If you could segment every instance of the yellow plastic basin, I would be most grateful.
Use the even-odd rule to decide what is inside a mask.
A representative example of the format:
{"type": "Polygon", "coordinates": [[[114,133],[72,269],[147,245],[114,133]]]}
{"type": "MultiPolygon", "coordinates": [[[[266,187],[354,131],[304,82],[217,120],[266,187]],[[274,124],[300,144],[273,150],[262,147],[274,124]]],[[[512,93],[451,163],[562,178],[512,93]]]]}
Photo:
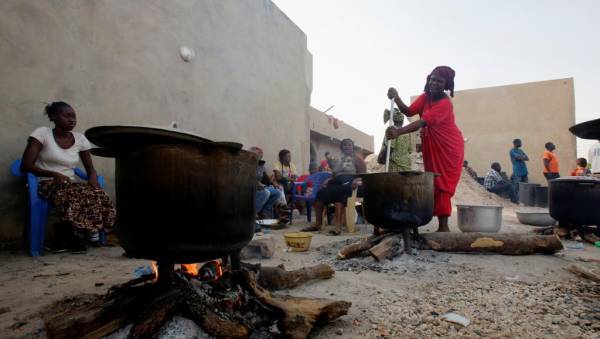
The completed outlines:
{"type": "Polygon", "coordinates": [[[292,232],[290,233],[285,233],[284,236],[286,245],[294,251],[303,252],[309,249],[313,234],[309,232],[292,232]]]}

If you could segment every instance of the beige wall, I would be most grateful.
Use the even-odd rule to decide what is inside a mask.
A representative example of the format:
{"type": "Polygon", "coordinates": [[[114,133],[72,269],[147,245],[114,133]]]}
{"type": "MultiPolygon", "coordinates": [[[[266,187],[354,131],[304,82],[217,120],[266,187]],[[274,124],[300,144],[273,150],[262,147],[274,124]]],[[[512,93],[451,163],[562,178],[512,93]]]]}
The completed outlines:
{"type": "MultiPolygon", "coordinates": [[[[64,100],[72,104],[78,113],[78,132],[101,124],[139,124],[166,125],[173,120],[178,122],[179,128],[195,132],[211,139],[237,141],[247,146],[260,144],[265,150],[266,161],[272,164],[279,149],[288,148],[293,152],[294,162],[303,169],[309,165],[309,123],[307,110],[312,86],[312,57],[307,50],[305,34],[269,0],[230,0],[208,1],[178,0],[167,1],[157,0],[40,1],[34,0],[6,0],[0,2],[0,114],[2,128],[0,139],[0,167],[6,169],[0,179],[0,237],[3,241],[20,238],[25,218],[24,191],[20,182],[8,174],[8,165],[21,155],[28,135],[35,127],[50,124],[42,114],[44,101],[64,100]],[[192,47],[197,54],[188,64],[179,57],[180,45],[192,47]]],[[[96,168],[108,177],[108,187],[112,190],[112,161],[95,157],[96,168]]]]}
{"type": "Polygon", "coordinates": [[[559,159],[561,175],[568,175],[576,161],[576,139],[567,129],[575,123],[574,83],[572,78],[561,79],[476,89],[456,91],[453,101],[455,114],[458,125],[467,141],[465,145],[465,158],[480,176],[485,175],[493,161],[500,162],[504,171],[510,176],[513,172],[508,154],[514,138],[522,138],[523,148],[531,160],[527,163],[531,182],[544,183],[542,157],[545,142],[552,141],[557,147],[556,153],[559,159]]]}
{"type": "Polygon", "coordinates": [[[318,157],[322,158],[325,151],[334,151],[339,152],[339,142],[345,138],[349,138],[353,140],[356,146],[360,149],[361,153],[372,153],[374,145],[374,136],[365,133],[356,128],[341,121],[339,123],[338,128],[335,128],[330,119],[326,114],[312,107],[309,107],[309,125],[312,132],[311,137],[313,144],[323,145],[323,150],[318,150],[318,157]],[[319,135],[324,138],[319,138],[319,135]],[[318,135],[313,134],[316,132],[318,135]]]}

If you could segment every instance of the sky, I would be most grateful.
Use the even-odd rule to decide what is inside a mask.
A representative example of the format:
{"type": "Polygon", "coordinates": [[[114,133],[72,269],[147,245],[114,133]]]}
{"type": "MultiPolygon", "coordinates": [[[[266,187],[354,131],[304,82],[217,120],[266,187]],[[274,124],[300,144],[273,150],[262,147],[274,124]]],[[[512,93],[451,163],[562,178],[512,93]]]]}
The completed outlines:
{"type": "MultiPolygon", "coordinates": [[[[381,111],[390,105],[385,93],[389,87],[396,87],[405,102],[422,91],[426,75],[437,65],[449,65],[456,70],[456,90],[574,77],[577,122],[600,118],[600,107],[595,104],[600,78],[600,21],[597,17],[600,12],[600,1],[509,0],[501,1],[473,0],[426,0],[272,0],[307,35],[308,47],[313,56],[313,86],[311,105],[321,111],[335,105],[328,113],[369,134],[375,135],[375,145],[380,145],[385,127],[380,119],[381,111]]],[[[587,157],[587,149],[594,142],[578,139],[578,155],[587,157]]]]}

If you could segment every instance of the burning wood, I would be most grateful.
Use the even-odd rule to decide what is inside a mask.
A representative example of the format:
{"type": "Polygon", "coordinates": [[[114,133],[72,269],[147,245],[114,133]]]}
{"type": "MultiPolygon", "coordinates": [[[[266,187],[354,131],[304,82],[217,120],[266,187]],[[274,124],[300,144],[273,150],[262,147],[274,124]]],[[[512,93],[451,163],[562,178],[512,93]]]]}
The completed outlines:
{"type": "Polygon", "coordinates": [[[209,268],[217,270],[220,279],[205,282],[201,280],[203,267],[187,265],[176,271],[170,270],[164,262],[155,269],[158,274],[147,274],[120,285],[114,286],[106,295],[65,300],[52,305],[44,318],[48,338],[102,337],[122,328],[129,324],[133,324],[129,333],[129,338],[142,338],[154,336],[164,324],[177,314],[181,314],[197,323],[206,333],[218,337],[244,338],[256,331],[268,334],[273,325],[277,324],[281,332],[272,337],[281,335],[294,338],[305,338],[312,330],[313,326],[323,324],[347,313],[351,303],[342,301],[273,295],[264,288],[290,288],[312,279],[330,278],[334,272],[328,265],[319,265],[294,271],[287,271],[279,267],[262,267],[245,264],[243,269],[235,271],[222,271],[223,267],[213,262],[209,268]],[[255,271],[261,277],[256,278],[255,271]]]}

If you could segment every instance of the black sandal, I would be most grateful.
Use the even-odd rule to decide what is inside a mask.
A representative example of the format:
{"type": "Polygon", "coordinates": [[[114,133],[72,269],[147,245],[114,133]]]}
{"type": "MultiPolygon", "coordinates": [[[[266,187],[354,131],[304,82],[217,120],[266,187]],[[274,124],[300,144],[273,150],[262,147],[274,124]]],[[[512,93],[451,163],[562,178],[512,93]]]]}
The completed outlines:
{"type": "Polygon", "coordinates": [[[315,232],[320,231],[322,226],[319,227],[314,225],[313,225],[306,227],[300,230],[303,232],[315,232]]]}
{"type": "Polygon", "coordinates": [[[341,234],[341,231],[339,230],[331,230],[327,233],[329,233],[329,235],[333,236],[337,236],[341,234]]]}

